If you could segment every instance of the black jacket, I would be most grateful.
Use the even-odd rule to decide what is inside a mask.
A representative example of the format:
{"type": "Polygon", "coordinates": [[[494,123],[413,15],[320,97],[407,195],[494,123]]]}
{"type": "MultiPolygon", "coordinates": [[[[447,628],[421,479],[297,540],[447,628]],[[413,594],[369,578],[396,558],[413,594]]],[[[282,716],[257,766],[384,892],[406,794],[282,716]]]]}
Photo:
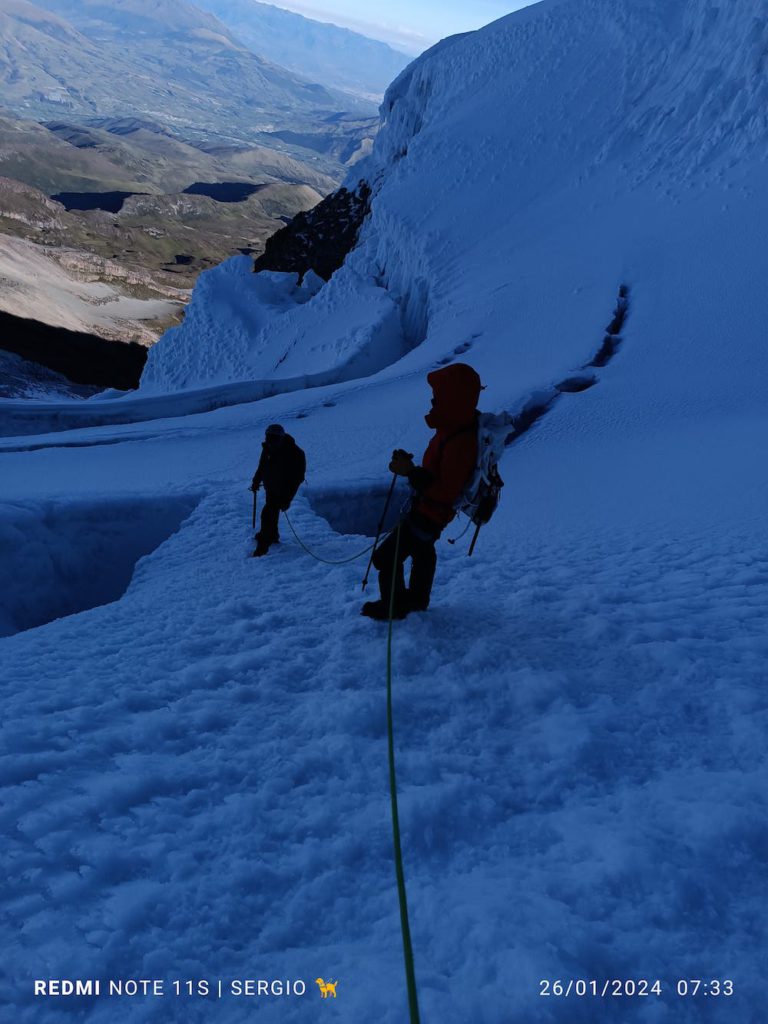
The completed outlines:
{"type": "Polygon", "coordinates": [[[292,436],[285,434],[280,437],[278,442],[262,443],[262,454],[252,483],[253,489],[263,484],[268,501],[274,502],[284,509],[288,508],[305,476],[306,466],[305,455],[292,436]]]}

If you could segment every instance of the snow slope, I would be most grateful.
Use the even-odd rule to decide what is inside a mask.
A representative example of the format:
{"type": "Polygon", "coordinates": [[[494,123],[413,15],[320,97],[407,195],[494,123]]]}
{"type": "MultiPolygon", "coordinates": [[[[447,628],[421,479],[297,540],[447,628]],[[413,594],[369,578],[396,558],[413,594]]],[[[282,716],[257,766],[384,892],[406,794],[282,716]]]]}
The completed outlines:
{"type": "MultiPolygon", "coordinates": [[[[291,514],[302,541],[325,557],[343,559],[363,550],[385,488],[390,449],[425,447],[426,371],[452,358],[471,362],[484,379],[483,409],[517,411],[567,377],[595,378],[588,391],[562,395],[504,457],[505,501],[470,559],[443,540],[432,609],[395,626],[395,719],[404,852],[422,1020],[455,1023],[763,1024],[765,966],[766,732],[768,421],[764,70],[768,26],[757,0],[546,0],[476,33],[446,40],[413,64],[389,89],[374,154],[361,171],[375,186],[371,216],[343,268],[321,289],[231,263],[203,277],[186,323],[155,348],[141,396],[36,409],[39,433],[11,436],[18,403],[0,403],[4,492],[0,542],[25,526],[52,562],[34,615],[70,611],[79,512],[130,523],[120,510],[167,504],[170,517],[122,597],[1,640],[5,869],[13,887],[4,906],[4,992],[19,1022],[280,1021],[398,1022],[407,1018],[388,812],[384,692],[385,630],[358,616],[363,562],[335,568],[310,560],[283,523],[280,550],[250,561],[250,480],[265,425],[280,420],[308,453],[309,475],[291,514]],[[34,977],[206,979],[304,978],[305,997],[33,999],[34,977]],[[541,980],[659,979],[660,996],[541,996],[541,980]],[[608,365],[585,368],[600,348],[622,284],[629,288],[629,315],[608,365]],[[677,995],[678,979],[732,979],[733,996],[677,995]],[[212,386],[224,407],[203,413],[192,389],[212,386]],[[337,1001],[320,1004],[314,978],[339,979],[337,1001]],[[103,426],[76,426],[85,405],[103,426]]],[[[11,612],[25,592],[23,571],[7,584],[11,612]]]]}
{"type": "Polygon", "coordinates": [[[49,403],[57,399],[87,398],[101,390],[91,386],[74,384],[63,376],[41,365],[27,361],[11,352],[0,351],[0,397],[22,399],[19,405],[31,414],[30,420],[37,419],[28,404],[28,400],[43,400],[49,403]]]}

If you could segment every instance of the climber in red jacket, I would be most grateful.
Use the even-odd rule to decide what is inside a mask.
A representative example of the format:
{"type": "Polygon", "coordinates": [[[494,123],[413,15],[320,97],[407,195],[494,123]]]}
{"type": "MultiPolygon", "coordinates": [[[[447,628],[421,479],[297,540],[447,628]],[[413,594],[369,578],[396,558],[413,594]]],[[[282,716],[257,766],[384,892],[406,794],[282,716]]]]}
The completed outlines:
{"type": "Polygon", "coordinates": [[[394,451],[389,470],[406,477],[414,493],[410,510],[399,526],[399,543],[396,529],[391,532],[375,553],[372,564],[379,570],[380,600],[365,603],[361,614],[384,621],[389,618],[390,597],[394,578],[394,618],[404,618],[409,612],[427,610],[436,567],[435,543],[456,513],[455,506],[474,471],[477,459],[477,404],[481,389],[480,378],[474,369],[465,364],[458,363],[430,373],[427,380],[433,391],[432,408],[424,420],[435,432],[424,454],[421,466],[414,466],[412,456],[401,450],[394,451]],[[403,564],[410,557],[412,562],[408,588],[405,587],[403,564]]]}

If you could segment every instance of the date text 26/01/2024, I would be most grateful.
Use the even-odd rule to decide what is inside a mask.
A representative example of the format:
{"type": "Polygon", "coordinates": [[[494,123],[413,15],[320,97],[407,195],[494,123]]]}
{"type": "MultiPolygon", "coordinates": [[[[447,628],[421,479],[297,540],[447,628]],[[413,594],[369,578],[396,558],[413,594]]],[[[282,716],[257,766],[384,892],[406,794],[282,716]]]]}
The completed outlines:
{"type": "Polygon", "coordinates": [[[634,997],[661,996],[670,990],[680,997],[700,996],[727,997],[734,995],[734,985],[732,979],[679,979],[671,985],[666,984],[657,979],[653,981],[645,979],[610,979],[602,981],[581,979],[559,980],[541,979],[539,996],[545,997],[566,998],[570,996],[580,997],[634,997]]]}

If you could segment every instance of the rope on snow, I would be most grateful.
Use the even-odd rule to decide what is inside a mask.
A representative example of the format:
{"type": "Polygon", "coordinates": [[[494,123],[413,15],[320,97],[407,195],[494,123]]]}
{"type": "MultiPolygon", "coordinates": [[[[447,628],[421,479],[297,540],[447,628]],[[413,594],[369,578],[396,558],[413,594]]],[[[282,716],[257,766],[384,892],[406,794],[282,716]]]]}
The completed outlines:
{"type": "Polygon", "coordinates": [[[355,561],[372,550],[375,545],[371,543],[367,548],[351,557],[339,560],[331,560],[320,557],[309,549],[300,538],[287,514],[284,510],[283,515],[298,543],[307,554],[317,561],[327,565],[342,565],[355,561]]]}

